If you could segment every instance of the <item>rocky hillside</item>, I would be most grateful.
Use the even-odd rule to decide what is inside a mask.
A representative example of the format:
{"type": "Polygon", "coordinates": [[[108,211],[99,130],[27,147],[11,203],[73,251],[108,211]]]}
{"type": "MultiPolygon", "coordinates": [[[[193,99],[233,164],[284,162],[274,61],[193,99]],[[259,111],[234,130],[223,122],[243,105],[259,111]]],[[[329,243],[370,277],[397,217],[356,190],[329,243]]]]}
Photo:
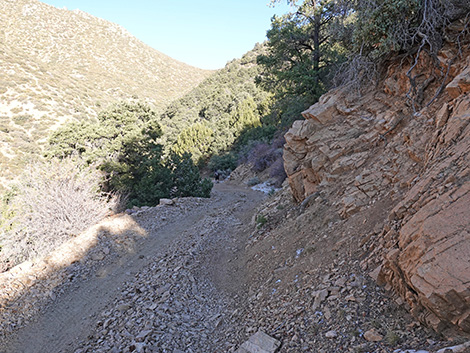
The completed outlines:
{"type": "Polygon", "coordinates": [[[305,120],[296,121],[285,136],[284,159],[288,182],[265,197],[236,183],[250,174],[247,168],[231,175],[232,181],[216,183],[211,199],[166,199],[159,206],[136,208],[111,217],[72,239],[46,257],[19,265],[0,275],[0,351],[11,352],[254,352],[259,350],[243,348],[261,331],[277,341],[271,352],[469,353],[470,349],[470,207],[470,52],[468,26],[457,25],[445,34],[453,37],[434,58],[419,50],[418,60],[406,55],[386,62],[377,86],[365,88],[360,94],[344,88],[330,91],[304,113],[305,120]]]}
{"type": "Polygon", "coordinates": [[[324,213],[311,214],[310,222],[317,225],[319,232],[327,232],[335,221],[354,225],[350,228],[340,227],[346,245],[354,237],[354,246],[362,251],[360,267],[398,295],[397,301],[407,307],[417,319],[441,333],[453,331],[470,333],[470,207],[470,95],[470,52],[462,46],[446,45],[439,53],[438,59],[445,70],[438,72],[429,57],[421,55],[415,68],[414,87],[410,87],[410,81],[406,75],[414,63],[403,60],[390,63],[384,78],[376,88],[368,90],[364,95],[356,96],[343,90],[335,90],[324,95],[319,102],[303,113],[305,120],[295,122],[287,134],[284,158],[290,187],[295,198],[304,209],[325,201],[329,206],[330,227],[324,213]],[[414,88],[417,99],[414,106],[406,97],[414,88]],[[442,87],[442,93],[436,96],[442,87]]]}
{"type": "Polygon", "coordinates": [[[36,150],[38,142],[46,136],[48,130],[67,119],[91,117],[111,103],[122,100],[139,99],[158,109],[162,109],[171,101],[182,96],[211,74],[211,72],[195,68],[177,61],[149,47],[131,35],[122,27],[77,10],[58,9],[35,0],[5,0],[0,3],[0,112],[0,164],[12,166],[19,161],[11,159],[36,150]]]}

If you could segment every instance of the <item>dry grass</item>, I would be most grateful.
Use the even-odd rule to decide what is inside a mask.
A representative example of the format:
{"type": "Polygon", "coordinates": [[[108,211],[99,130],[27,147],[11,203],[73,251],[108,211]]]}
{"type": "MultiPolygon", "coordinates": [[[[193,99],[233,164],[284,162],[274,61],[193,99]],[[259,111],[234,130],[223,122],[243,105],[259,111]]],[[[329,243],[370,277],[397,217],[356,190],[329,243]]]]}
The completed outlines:
{"type": "Polygon", "coordinates": [[[99,194],[100,173],[96,170],[84,166],[71,159],[64,160],[53,160],[46,163],[40,162],[30,165],[24,173],[15,189],[14,195],[8,200],[4,200],[4,205],[0,220],[0,240],[1,244],[0,263],[4,270],[26,260],[45,255],[64,242],[75,236],[100,220],[118,206],[117,198],[99,194]]]}

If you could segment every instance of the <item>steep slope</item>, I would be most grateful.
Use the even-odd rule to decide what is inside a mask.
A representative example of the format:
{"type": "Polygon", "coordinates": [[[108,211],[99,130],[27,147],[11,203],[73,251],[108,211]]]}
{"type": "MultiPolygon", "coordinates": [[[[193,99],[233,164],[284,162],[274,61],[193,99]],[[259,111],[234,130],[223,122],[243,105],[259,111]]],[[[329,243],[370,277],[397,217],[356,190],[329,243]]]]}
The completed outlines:
{"type": "MultiPolygon", "coordinates": [[[[290,186],[295,199],[305,207],[327,199],[332,213],[346,222],[351,219],[363,218],[363,225],[356,224],[344,241],[353,236],[363,252],[361,268],[370,272],[375,279],[393,289],[408,306],[415,317],[441,333],[453,329],[470,334],[470,280],[469,276],[470,216],[469,202],[470,178],[469,162],[470,156],[470,86],[469,49],[462,46],[447,45],[440,52],[438,58],[444,68],[448,67],[448,76],[436,70],[431,58],[422,55],[415,68],[419,74],[414,77],[419,99],[416,110],[405,97],[410,91],[410,81],[406,75],[413,63],[404,60],[391,63],[385,76],[377,88],[371,89],[364,96],[354,97],[344,90],[333,91],[323,96],[319,102],[303,113],[306,120],[296,122],[287,134],[284,158],[290,186]],[[443,93],[435,99],[440,87],[445,87],[443,93]]],[[[323,221],[316,214],[312,220],[323,221]]]]}
{"type": "Polygon", "coordinates": [[[271,95],[255,84],[255,78],[260,72],[260,68],[256,62],[256,57],[265,51],[265,47],[257,43],[254,48],[239,59],[235,59],[230,62],[222,69],[207,79],[185,96],[169,105],[162,115],[162,124],[165,130],[165,144],[179,151],[190,151],[195,158],[206,157],[225,150],[230,149],[242,132],[261,125],[261,121],[268,113],[271,95]]]}
{"type": "Polygon", "coordinates": [[[0,3],[0,149],[0,164],[13,163],[9,158],[37,150],[37,142],[44,138],[49,129],[69,118],[93,117],[110,103],[133,98],[141,100],[160,110],[173,100],[184,95],[212,73],[179,62],[149,47],[131,35],[122,27],[82,12],[56,8],[34,0],[5,0],[0,3]]]}

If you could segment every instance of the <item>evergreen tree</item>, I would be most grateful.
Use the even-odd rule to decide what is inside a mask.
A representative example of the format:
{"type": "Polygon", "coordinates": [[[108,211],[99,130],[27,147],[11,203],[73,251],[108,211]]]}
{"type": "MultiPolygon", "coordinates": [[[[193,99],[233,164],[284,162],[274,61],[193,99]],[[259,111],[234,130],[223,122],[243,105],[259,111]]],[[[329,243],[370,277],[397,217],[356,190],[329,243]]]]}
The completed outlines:
{"type": "Polygon", "coordinates": [[[339,43],[337,35],[339,24],[348,14],[344,1],[328,0],[306,0],[300,3],[296,1],[289,1],[295,10],[281,17],[274,16],[271,23],[271,29],[267,32],[268,42],[268,52],[259,56],[257,61],[263,68],[262,74],[258,76],[257,83],[274,93],[279,99],[288,96],[305,96],[315,101],[326,90],[330,72],[337,63],[343,60],[344,50],[339,43]]]}
{"type": "Polygon", "coordinates": [[[180,155],[186,153],[190,153],[196,162],[211,152],[211,147],[214,140],[213,131],[205,122],[197,122],[182,131],[177,138],[176,144],[172,147],[172,151],[180,155]]]}
{"type": "Polygon", "coordinates": [[[197,166],[194,164],[190,153],[184,153],[181,155],[174,153],[172,153],[167,163],[168,168],[172,174],[172,184],[171,197],[185,197],[189,196],[204,197],[210,197],[210,193],[213,185],[209,179],[202,179],[197,166]]]}

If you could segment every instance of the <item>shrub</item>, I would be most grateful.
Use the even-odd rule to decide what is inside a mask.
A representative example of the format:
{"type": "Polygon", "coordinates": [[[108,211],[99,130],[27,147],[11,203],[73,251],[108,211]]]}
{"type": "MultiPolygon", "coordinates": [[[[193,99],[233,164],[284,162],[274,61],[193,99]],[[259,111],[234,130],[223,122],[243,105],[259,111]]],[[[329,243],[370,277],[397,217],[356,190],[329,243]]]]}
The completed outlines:
{"type": "Polygon", "coordinates": [[[239,149],[249,144],[250,141],[261,141],[267,143],[272,140],[273,137],[277,130],[276,126],[267,125],[269,126],[261,126],[245,130],[241,134],[236,143],[239,149]]]}
{"type": "Polygon", "coordinates": [[[190,153],[185,153],[182,155],[172,154],[168,162],[168,169],[171,171],[172,183],[171,197],[185,197],[192,196],[209,198],[213,185],[209,178],[202,179],[200,175],[199,170],[193,161],[190,153]]]}
{"type": "Polygon", "coordinates": [[[30,115],[28,114],[25,114],[21,115],[17,115],[12,118],[13,122],[18,125],[23,126],[27,123],[32,121],[33,119],[34,118],[30,115]]]}
{"type": "Polygon", "coordinates": [[[5,122],[1,121],[0,124],[0,132],[9,133],[11,131],[11,127],[10,127],[8,122],[5,122]]]}
{"type": "Polygon", "coordinates": [[[273,164],[282,154],[282,150],[279,148],[274,148],[270,145],[261,143],[255,146],[251,152],[248,158],[248,162],[252,164],[252,169],[256,172],[262,172],[273,164]]]}
{"type": "Polygon", "coordinates": [[[254,186],[260,183],[261,182],[259,178],[258,177],[254,177],[252,178],[247,181],[247,185],[250,186],[254,186]]]}
{"type": "Polygon", "coordinates": [[[257,228],[259,229],[263,227],[267,222],[267,218],[264,215],[260,214],[258,216],[257,214],[256,220],[257,228]]]}
{"type": "Polygon", "coordinates": [[[388,330],[385,337],[385,341],[391,346],[395,346],[399,343],[400,343],[401,338],[400,337],[397,333],[391,330],[388,330]]]}
{"type": "Polygon", "coordinates": [[[284,167],[284,163],[281,155],[274,163],[273,163],[269,169],[269,173],[270,177],[275,179],[275,187],[280,187],[286,178],[287,176],[284,167]]]}
{"type": "Polygon", "coordinates": [[[232,153],[227,153],[225,154],[212,156],[209,162],[208,166],[210,170],[216,172],[214,171],[221,170],[221,171],[228,170],[234,170],[237,166],[237,157],[232,153]]]}
{"type": "Polygon", "coordinates": [[[96,169],[84,166],[84,164],[70,158],[61,160],[53,159],[46,163],[38,162],[29,166],[21,177],[15,189],[4,197],[2,216],[0,223],[1,241],[0,263],[5,267],[11,267],[23,261],[45,255],[71,237],[75,236],[97,222],[117,206],[117,198],[110,195],[104,195],[99,192],[99,185],[101,181],[101,174],[96,169]]]}
{"type": "Polygon", "coordinates": [[[271,143],[271,147],[274,149],[282,149],[284,145],[286,142],[283,134],[279,134],[276,138],[275,137],[271,143]]]}

